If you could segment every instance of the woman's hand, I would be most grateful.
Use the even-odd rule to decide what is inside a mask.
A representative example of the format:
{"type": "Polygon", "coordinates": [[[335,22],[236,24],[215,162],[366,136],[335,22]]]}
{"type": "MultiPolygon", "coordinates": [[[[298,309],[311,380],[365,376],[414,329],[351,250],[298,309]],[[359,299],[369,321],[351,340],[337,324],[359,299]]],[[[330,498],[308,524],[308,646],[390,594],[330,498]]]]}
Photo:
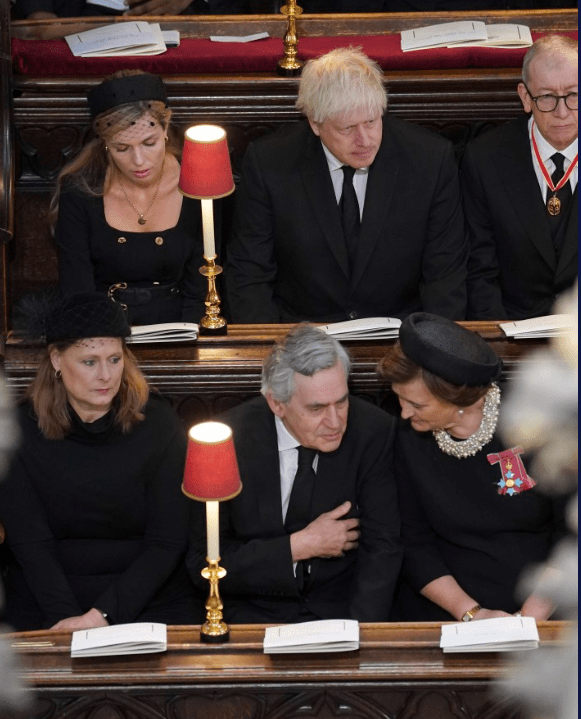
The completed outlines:
{"type": "Polygon", "coordinates": [[[473,621],[479,620],[513,616],[508,613],[502,610],[497,610],[482,608],[476,612],[473,617],[473,621]]]}
{"type": "Polygon", "coordinates": [[[92,608],[89,611],[82,615],[69,617],[59,621],[49,629],[54,630],[68,630],[73,631],[98,627],[108,626],[110,624],[107,621],[97,609],[92,608]]]}

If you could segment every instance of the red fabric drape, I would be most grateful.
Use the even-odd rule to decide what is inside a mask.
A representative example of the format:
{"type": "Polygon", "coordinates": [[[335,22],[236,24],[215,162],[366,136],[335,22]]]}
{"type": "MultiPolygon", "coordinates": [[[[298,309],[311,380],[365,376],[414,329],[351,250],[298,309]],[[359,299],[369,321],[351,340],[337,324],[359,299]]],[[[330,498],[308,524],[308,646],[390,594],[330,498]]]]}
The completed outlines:
{"type": "MultiPolygon", "coordinates": [[[[75,58],[64,40],[45,41],[12,39],[13,68],[15,73],[39,76],[96,76],[107,75],[122,67],[130,69],[136,68],[162,75],[174,75],[204,73],[252,73],[275,72],[277,62],[283,55],[282,40],[276,37],[249,43],[218,43],[205,39],[183,39],[179,48],[171,48],[161,55],[141,57],[75,58]]],[[[510,49],[492,48],[466,48],[426,50],[403,53],[400,48],[400,35],[350,36],[303,38],[299,40],[298,55],[301,60],[307,60],[325,53],[334,48],[352,45],[361,47],[366,54],[377,61],[384,70],[437,70],[479,67],[520,67],[527,48],[510,49]]],[[[564,34],[577,38],[576,31],[564,34]]],[[[533,33],[534,40],[544,33],[533,33]]]]}

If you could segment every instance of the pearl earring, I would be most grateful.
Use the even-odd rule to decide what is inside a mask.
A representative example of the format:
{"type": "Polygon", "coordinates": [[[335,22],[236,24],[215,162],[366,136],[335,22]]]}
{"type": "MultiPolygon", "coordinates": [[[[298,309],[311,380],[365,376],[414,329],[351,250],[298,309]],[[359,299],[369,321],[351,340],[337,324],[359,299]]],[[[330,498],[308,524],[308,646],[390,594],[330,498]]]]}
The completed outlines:
{"type": "Polygon", "coordinates": [[[461,415],[465,414],[464,413],[464,410],[462,409],[461,409],[457,412],[461,415]]]}

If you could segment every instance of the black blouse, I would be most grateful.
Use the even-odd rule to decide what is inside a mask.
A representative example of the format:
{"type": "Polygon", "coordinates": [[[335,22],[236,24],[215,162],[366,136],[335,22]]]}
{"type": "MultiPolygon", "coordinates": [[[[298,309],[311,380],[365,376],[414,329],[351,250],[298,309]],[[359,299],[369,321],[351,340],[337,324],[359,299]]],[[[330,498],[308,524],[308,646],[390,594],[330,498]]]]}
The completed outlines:
{"type": "Polygon", "coordinates": [[[105,219],[103,197],[91,197],[65,186],[61,192],[55,236],[58,248],[59,266],[59,286],[62,294],[66,295],[97,290],[105,292],[114,283],[127,282],[129,286],[146,287],[157,281],[161,286],[177,282],[180,292],[174,296],[158,297],[146,304],[130,306],[130,322],[137,325],[182,321],[198,323],[204,313],[204,301],[208,283],[198,270],[204,264],[201,222],[201,203],[184,196],[178,224],[168,230],[153,232],[131,232],[118,230],[110,226],[105,219]]]}

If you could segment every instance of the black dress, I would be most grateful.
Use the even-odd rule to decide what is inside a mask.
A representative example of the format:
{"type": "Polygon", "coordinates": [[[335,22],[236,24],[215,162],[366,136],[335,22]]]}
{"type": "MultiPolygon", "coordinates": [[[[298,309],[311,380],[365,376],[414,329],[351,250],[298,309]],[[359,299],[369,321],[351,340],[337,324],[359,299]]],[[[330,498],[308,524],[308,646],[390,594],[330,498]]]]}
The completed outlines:
{"type": "Polygon", "coordinates": [[[113,284],[124,282],[133,290],[153,291],[153,295],[140,295],[137,304],[118,290],[113,298],[128,305],[131,324],[138,325],[183,321],[198,323],[204,313],[204,301],[208,283],[198,270],[204,264],[201,228],[201,206],[199,201],[184,197],[178,223],[171,229],[155,232],[130,232],[117,230],[109,225],[105,219],[103,198],[87,196],[65,185],[60,196],[58,217],[55,234],[58,249],[59,267],[59,285],[62,295],[68,295],[96,290],[106,292],[113,284]]]}
{"type": "MultiPolygon", "coordinates": [[[[403,576],[393,617],[394,621],[452,621],[454,617],[418,593],[430,581],[451,574],[461,587],[483,607],[514,613],[522,605],[515,597],[515,589],[523,569],[532,564],[543,562],[564,531],[563,500],[542,494],[537,487],[512,495],[499,493],[502,474],[499,464],[490,464],[486,456],[509,448],[497,435],[474,456],[462,459],[442,453],[431,432],[418,433],[408,423],[400,422],[397,447],[398,485],[405,552],[403,576]]],[[[526,457],[522,462],[528,470],[526,457]]]]}
{"type": "Polygon", "coordinates": [[[71,432],[61,441],[48,440],[41,434],[29,403],[19,406],[21,441],[7,478],[0,486],[0,507],[10,554],[6,580],[6,622],[19,631],[48,628],[62,618],[79,615],[94,607],[106,612],[111,623],[154,621],[176,624],[199,623],[204,614],[203,601],[195,592],[183,567],[191,502],[181,491],[186,441],[179,419],[165,400],[152,395],[145,409],[145,420],[137,423],[129,434],[123,434],[114,423],[114,410],[92,424],[84,424],[70,408],[73,424],[71,432]]]}

